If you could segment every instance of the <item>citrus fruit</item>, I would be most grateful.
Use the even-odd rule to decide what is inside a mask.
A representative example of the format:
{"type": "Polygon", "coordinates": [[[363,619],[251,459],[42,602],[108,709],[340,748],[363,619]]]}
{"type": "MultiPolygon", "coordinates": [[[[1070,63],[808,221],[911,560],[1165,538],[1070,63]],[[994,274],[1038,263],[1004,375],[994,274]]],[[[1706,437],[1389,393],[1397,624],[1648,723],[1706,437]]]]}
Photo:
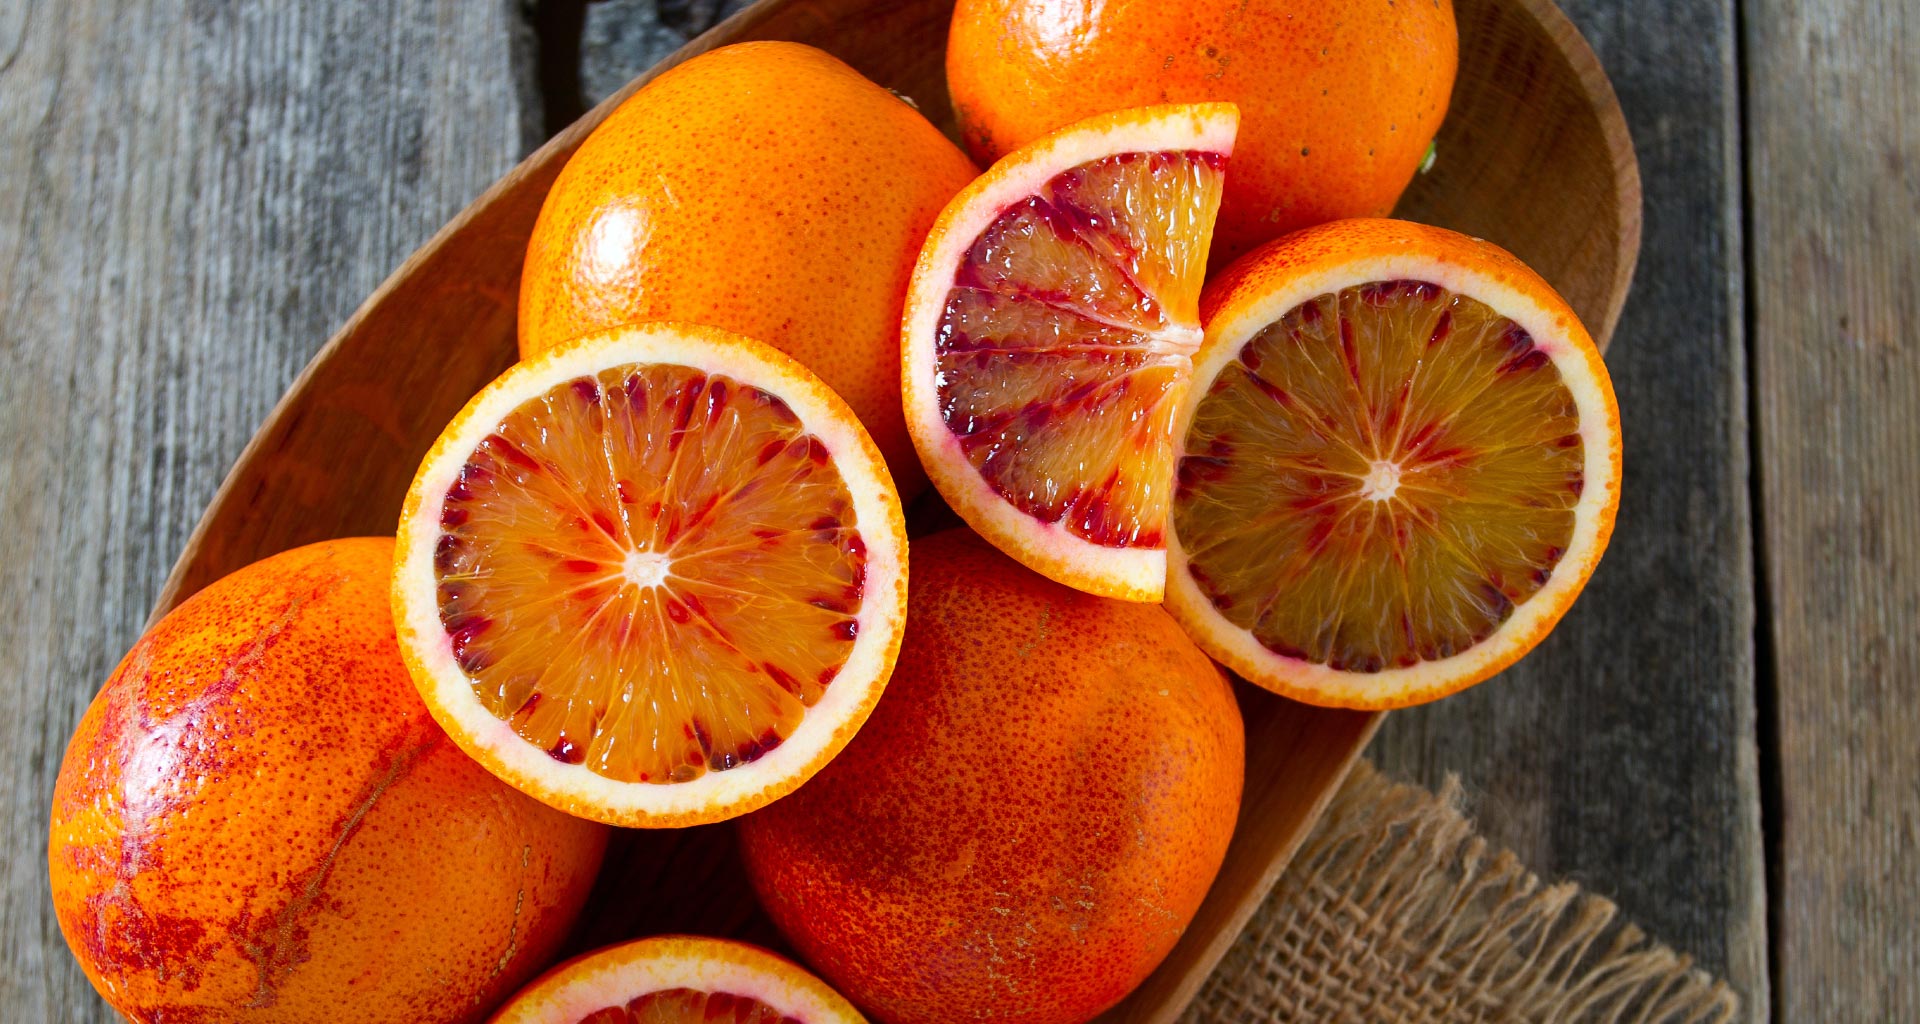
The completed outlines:
{"type": "Polygon", "coordinates": [[[906,548],[900,502],[874,445],[844,402],[793,360],[758,342],[707,327],[660,323],[610,329],[521,363],[481,391],[446,428],[421,465],[403,508],[393,598],[403,651],[428,707],[461,747],[509,783],[567,812],[625,826],[677,826],[719,820],[764,804],[800,784],[845,745],[878,700],[897,651],[905,610],[906,548]]]}
{"type": "Polygon", "coordinates": [[[1572,311],[1547,283],[1502,249],[1451,231],[1391,220],[1355,220],[1308,229],[1262,248],[1209,285],[1203,304],[1208,328],[1179,430],[1181,446],[1173,505],[1168,606],[1206,651],[1253,682],[1306,702],[1361,708],[1396,707],[1435,699],[1484,679],[1529,651],[1565,613],[1592,572],[1609,539],[1619,498],[1621,443],[1618,409],[1600,353],[1572,311]]]}
{"type": "Polygon", "coordinates": [[[1237,121],[1231,105],[1204,104],[1137,109],[1088,119],[1008,156],[954,198],[932,228],[915,268],[902,325],[902,393],[912,439],[939,493],[970,526],[1032,569],[1087,592],[1133,600],[1159,601],[1165,578],[1164,524],[1172,454],[1172,417],[1201,338],[1197,307],[1213,220],[1237,121]]]}
{"type": "Polygon", "coordinates": [[[1452,0],[1311,0],[1196,0],[1178,5],[1150,0],[1111,0],[1095,4],[1064,4],[1033,0],[959,0],[954,12],[947,56],[947,77],[963,139],[983,164],[1065,124],[1105,111],[1151,103],[1224,101],[1236,104],[1243,120],[1216,232],[1212,262],[1216,267],[1278,235],[1332,219],[1387,215],[1421,164],[1446,112],[1459,57],[1452,0]]]}
{"type": "Polygon", "coordinates": [[[1112,1006],[1154,969],[1190,921],[1223,859],[1235,822],[1242,786],[1244,738],[1238,707],[1224,677],[1159,607],[1085,595],[1023,569],[969,531],[957,530],[914,541],[915,576],[906,641],[886,699],[847,751],[804,788],[739,823],[744,863],[767,912],[806,960],[859,1005],[892,1024],[992,1021],[1077,1024],[1112,1006]]]}
{"type": "Polygon", "coordinates": [[[787,42],[750,42],[719,48],[665,72],[618,107],[574,153],[548,193],[529,243],[521,284],[519,322],[521,354],[529,357],[589,331],[630,322],[664,320],[705,323],[760,339],[787,353],[825,380],[857,412],[909,496],[925,486],[899,408],[897,345],[901,301],[918,247],[944,203],[976,175],[968,158],[911,106],[819,49],[787,42]]]}
{"type": "Polygon", "coordinates": [[[550,960],[589,893],[605,845],[606,829],[550,809],[499,782],[454,747],[422,706],[400,658],[387,599],[393,544],[388,537],[322,542],[273,556],[215,582],[161,619],[133,647],[92,702],[68,745],[53,794],[49,859],[53,903],[61,930],[89,978],[109,1004],[133,1021],[325,1024],[341,1019],[343,1000],[363,1023],[468,1022],[478,1018],[550,960]]]}
{"type": "Polygon", "coordinates": [[[633,941],[585,954],[549,971],[509,1001],[490,1024],[866,1024],[857,1010],[828,986],[789,961],[751,945],[735,941],[679,936],[664,936],[633,941]]]}

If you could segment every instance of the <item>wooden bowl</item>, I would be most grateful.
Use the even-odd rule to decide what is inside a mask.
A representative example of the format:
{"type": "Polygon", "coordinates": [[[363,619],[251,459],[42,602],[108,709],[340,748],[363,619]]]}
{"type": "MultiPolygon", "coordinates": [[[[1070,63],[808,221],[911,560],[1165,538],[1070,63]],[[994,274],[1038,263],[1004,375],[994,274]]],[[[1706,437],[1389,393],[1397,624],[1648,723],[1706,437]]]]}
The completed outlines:
{"type": "MultiPolygon", "coordinates": [[[[765,0],[693,41],[573,124],[504,177],[403,264],[317,353],[242,453],[178,560],[152,614],[157,617],[204,585],[263,556],[319,539],[394,532],[401,500],[419,460],[450,416],[515,358],[516,300],[524,247],[547,189],[572,151],[618,102],[670,65],[729,42],[783,38],[820,46],[915,102],[944,128],[952,129],[942,61],[952,0],[765,0]]],[[[1639,245],[1640,202],[1637,168],[1621,112],[1596,58],[1551,0],[1455,0],[1461,35],[1461,69],[1433,171],[1417,180],[1401,203],[1400,214],[1490,238],[1524,258],[1558,288],[1604,344],[1622,305],[1639,245]]],[[[1242,685],[1248,749],[1247,783],[1238,829],[1217,881],[1182,941],[1152,977],[1104,1021],[1165,1023],[1177,1016],[1257,907],[1379,723],[1380,715],[1306,707],[1242,685]]],[[[614,846],[595,901],[574,942],[584,948],[632,935],[669,930],[736,935],[779,944],[746,889],[727,827],[719,826],[662,833],[623,833],[614,846]]]]}

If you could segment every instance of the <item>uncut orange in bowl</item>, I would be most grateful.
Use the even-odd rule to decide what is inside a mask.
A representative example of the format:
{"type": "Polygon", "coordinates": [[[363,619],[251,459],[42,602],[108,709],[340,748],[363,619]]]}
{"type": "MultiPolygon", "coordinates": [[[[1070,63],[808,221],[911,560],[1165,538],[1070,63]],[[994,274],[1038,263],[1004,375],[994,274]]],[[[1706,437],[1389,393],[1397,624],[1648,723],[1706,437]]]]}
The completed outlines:
{"type": "Polygon", "coordinates": [[[584,954],[552,969],[516,995],[492,1018],[491,1024],[866,1024],[859,1012],[834,990],[792,962],[750,944],[729,940],[683,936],[663,936],[632,941],[584,954]]]}
{"type": "Polygon", "coordinates": [[[350,1002],[352,1019],[371,1023],[473,1022],[550,961],[588,895],[607,839],[604,827],[550,809],[496,780],[450,742],[423,707],[400,658],[387,600],[393,549],[391,537],[326,541],[275,555],[214,582],[161,619],[136,643],[89,707],[68,746],[55,787],[48,852],[53,904],[63,934],[100,995],[132,1021],[330,1024],[350,1002]]]}
{"type": "Polygon", "coordinates": [[[982,1019],[1024,1024],[1080,1024],[1115,1004],[1154,970],[1188,926],[1225,856],[1241,801],[1245,738],[1239,710],[1225,677],[1159,607],[1086,595],[1023,569],[969,530],[953,530],[914,541],[916,573],[908,629],[895,679],[871,722],[837,760],[798,793],[740,820],[741,854],[767,913],[808,962],[850,998],[889,1024],[961,1024],[982,1019]]]}
{"type": "Polygon", "coordinates": [[[962,136],[977,160],[990,161],[1050,131],[1097,113],[1149,103],[1221,101],[1237,104],[1243,121],[1232,174],[1226,184],[1213,258],[1216,267],[1283,233],[1334,219],[1388,215],[1418,169],[1446,113],[1458,63],[1458,34],[1451,0],[1190,0],[1178,4],[1149,0],[1111,0],[1088,4],[1019,0],[959,0],[954,9],[946,62],[947,78],[962,136]]]}
{"type": "Polygon", "coordinates": [[[670,69],[620,105],[571,156],[546,198],[527,249],[519,305],[520,352],[529,357],[594,329],[647,320],[693,321],[741,333],[778,347],[821,377],[854,408],[909,495],[924,485],[900,416],[896,344],[902,297],[918,246],[943,205],[977,173],[964,154],[907,102],[820,50],[794,43],[767,41],[725,46],[670,69]]]}
{"type": "Polygon", "coordinates": [[[1238,116],[1230,104],[1197,104],[1141,108],[1090,118],[1011,153],[953,199],[934,226],[916,264],[901,328],[901,388],[909,431],[930,477],[949,505],[974,529],[1026,566],[1086,592],[1136,601],[1159,601],[1165,581],[1165,520],[1172,466],[1172,419],[1201,339],[1197,302],[1238,116]]]}
{"type": "Polygon", "coordinates": [[[1241,260],[1209,285],[1202,304],[1208,331],[1181,416],[1167,605],[1205,650],[1253,682],[1311,704],[1387,709],[1436,699],[1485,679],[1531,650],[1565,614],[1596,567],[1611,534],[1619,497],[1622,449],[1618,410],[1607,371],[1591,338],[1567,304],[1540,277],[1498,246],[1443,229],[1391,220],[1334,222],[1285,237],[1241,260]]]}
{"type": "Polygon", "coordinates": [[[770,802],[804,782],[848,742],[879,698],[897,653],[905,606],[907,554],[900,500],[872,442],[844,401],[792,359],[752,339],[697,325],[658,323],[602,331],[518,364],[476,395],[445,429],[421,465],[403,506],[392,600],[403,652],[428,708],[465,751],[515,787],[571,813],[622,826],[672,827],[722,820],[770,802]]]}

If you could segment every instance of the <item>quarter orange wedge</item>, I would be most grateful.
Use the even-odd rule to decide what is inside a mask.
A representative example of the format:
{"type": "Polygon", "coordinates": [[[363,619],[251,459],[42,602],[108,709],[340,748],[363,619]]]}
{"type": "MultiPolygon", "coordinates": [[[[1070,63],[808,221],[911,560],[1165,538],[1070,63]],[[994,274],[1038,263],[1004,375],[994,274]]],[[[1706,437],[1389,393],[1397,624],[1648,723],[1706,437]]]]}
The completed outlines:
{"type": "Polygon", "coordinates": [[[1050,578],[1093,594],[1158,602],[1165,582],[1165,525],[1172,467],[1173,417],[1201,339],[1197,304],[1238,113],[1229,103],[1134,108],[1081,121],[1011,153],[954,198],[939,217],[919,255],[903,314],[902,390],[909,431],[931,479],[953,510],[997,547],[1050,578]]]}
{"type": "Polygon", "coordinates": [[[1450,231],[1392,220],[1351,220],[1310,228],[1257,250],[1208,286],[1202,305],[1207,325],[1190,399],[1181,412],[1167,604],[1203,649],[1253,682],[1311,704],[1387,709],[1436,699],[1486,678],[1531,650],[1564,615],[1597,565],[1611,533],[1619,498],[1622,447],[1618,411],[1605,365],[1580,320],[1546,282],[1503,249],[1450,231]]]}
{"type": "Polygon", "coordinates": [[[900,502],[876,448],[845,403],[806,370],[768,346],[711,328],[651,323],[597,333],[521,363],[480,392],[445,430],[419,468],[402,513],[392,599],[403,653],[430,711],[465,752],[512,785],[569,813],[627,826],[678,826],[725,819],[762,805],[800,785],[847,743],[877,701],[897,654],[905,607],[906,546],[900,502]]]}
{"type": "Polygon", "coordinates": [[[633,941],[589,953],[554,968],[519,993],[493,1017],[490,1024],[866,1024],[862,1016],[844,998],[797,965],[757,947],[735,941],[677,936],[667,936],[633,941]]]}

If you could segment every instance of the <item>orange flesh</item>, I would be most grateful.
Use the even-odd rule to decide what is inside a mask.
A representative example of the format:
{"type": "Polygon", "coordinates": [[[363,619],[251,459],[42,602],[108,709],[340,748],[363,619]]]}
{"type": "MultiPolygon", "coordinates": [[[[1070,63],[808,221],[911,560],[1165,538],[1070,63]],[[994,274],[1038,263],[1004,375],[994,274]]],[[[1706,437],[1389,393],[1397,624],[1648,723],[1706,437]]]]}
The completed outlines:
{"type": "Polygon", "coordinates": [[[579,1024],[802,1024],[752,997],[722,993],[707,993],[685,988],[679,988],[642,995],[623,1006],[610,1006],[596,1011],[579,1020],[579,1024]]]}
{"type": "Polygon", "coordinates": [[[1220,199],[1224,157],[1213,152],[1127,153],[1082,164],[1053,178],[1037,195],[1005,211],[972,245],[949,293],[935,344],[941,417],[983,479],[1002,497],[1027,514],[1100,546],[1152,548],[1162,546],[1172,460],[1172,417],[1200,338],[1196,306],[1214,218],[1220,199]]]}
{"type": "Polygon", "coordinates": [[[1584,451],[1575,404],[1558,371],[1525,331],[1484,304],[1425,282],[1395,281],[1368,284],[1313,298],[1257,334],[1222,371],[1198,404],[1178,469],[1173,513],[1194,581],[1218,610],[1273,652],[1347,671],[1373,672],[1451,656],[1484,640],[1545,583],[1568,546],[1583,480],[1584,451]]]}
{"type": "Polygon", "coordinates": [[[625,782],[679,782],[753,761],[790,736],[852,650],[863,593],[866,550],[854,522],[850,497],[824,446],[777,396],[722,376],[670,365],[628,365],[569,381],[516,408],[472,454],[446,496],[435,560],[440,614],[453,651],[486,708],[558,760],[625,782]]]}

